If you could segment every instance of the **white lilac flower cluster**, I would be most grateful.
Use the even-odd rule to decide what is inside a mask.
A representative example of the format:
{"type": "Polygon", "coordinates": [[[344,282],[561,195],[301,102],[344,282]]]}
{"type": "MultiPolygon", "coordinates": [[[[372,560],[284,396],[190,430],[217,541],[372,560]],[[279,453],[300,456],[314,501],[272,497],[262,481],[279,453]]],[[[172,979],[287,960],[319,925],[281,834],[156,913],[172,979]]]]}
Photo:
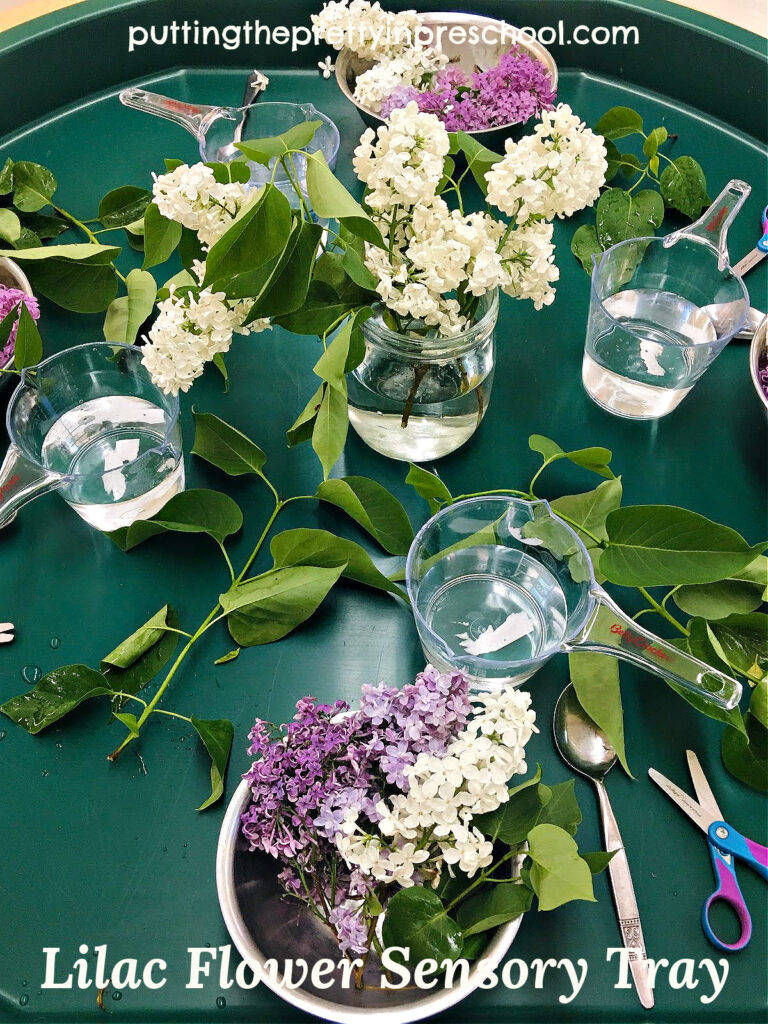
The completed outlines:
{"type": "Polygon", "coordinates": [[[549,220],[570,215],[595,203],[607,169],[606,152],[603,140],[584,125],[567,104],[559,104],[555,109],[543,112],[533,134],[525,136],[517,143],[507,138],[505,155],[486,175],[488,201],[509,216],[516,218],[519,224],[537,218],[549,220]]]}
{"type": "Polygon", "coordinates": [[[163,175],[154,175],[153,197],[160,213],[168,219],[175,221],[196,232],[202,244],[208,249],[225,233],[246,202],[248,194],[244,185],[236,182],[226,183],[217,182],[212,169],[201,163],[190,166],[183,164],[163,175]]]}
{"type": "Polygon", "coordinates": [[[486,174],[489,202],[511,218],[510,224],[486,212],[465,214],[449,208],[438,192],[449,143],[448,132],[435,115],[421,112],[413,102],[392,112],[389,124],[377,130],[367,129],[355,153],[354,169],[367,188],[366,200],[385,238],[386,248],[366,246],[366,264],[377,279],[377,290],[384,304],[400,316],[420,320],[449,336],[461,333],[467,322],[455,293],[477,297],[499,288],[513,297],[531,299],[537,309],[552,303],[559,272],[554,263],[551,218],[572,213],[596,201],[607,168],[603,140],[585,127],[565,104],[545,115],[534,136],[517,144],[508,142],[506,155],[486,174]]]}
{"type": "Polygon", "coordinates": [[[172,285],[169,297],[158,304],[158,315],[148,335],[148,344],[143,348],[142,362],[158,387],[166,393],[174,395],[188,390],[195,379],[202,374],[205,363],[218,354],[228,351],[234,333],[246,334],[261,331],[270,326],[268,319],[257,320],[245,327],[244,322],[251,306],[248,301],[228,302],[224,293],[202,289],[196,297],[194,293],[178,294],[172,285]]]}
{"type": "Polygon", "coordinates": [[[448,746],[444,756],[423,753],[405,771],[409,790],[377,804],[378,834],[365,833],[358,825],[358,811],[347,810],[341,831],[336,834],[335,843],[348,866],[378,881],[409,887],[429,877],[436,886],[444,866],[456,866],[470,877],[493,862],[493,846],[472,823],[473,815],[492,811],[509,799],[508,782],[513,775],[527,772],[524,748],[536,728],[529,693],[509,688],[499,693],[471,698],[478,708],[467,726],[448,746]]]}
{"type": "Polygon", "coordinates": [[[337,50],[348,48],[361,59],[375,62],[374,66],[357,76],[354,95],[357,101],[374,112],[379,112],[383,101],[399,86],[419,86],[427,76],[435,73],[446,65],[448,58],[420,42],[419,34],[422,24],[422,18],[413,10],[396,13],[383,10],[378,2],[371,3],[366,0],[333,0],[324,6],[320,13],[311,17],[316,35],[337,50]]]}

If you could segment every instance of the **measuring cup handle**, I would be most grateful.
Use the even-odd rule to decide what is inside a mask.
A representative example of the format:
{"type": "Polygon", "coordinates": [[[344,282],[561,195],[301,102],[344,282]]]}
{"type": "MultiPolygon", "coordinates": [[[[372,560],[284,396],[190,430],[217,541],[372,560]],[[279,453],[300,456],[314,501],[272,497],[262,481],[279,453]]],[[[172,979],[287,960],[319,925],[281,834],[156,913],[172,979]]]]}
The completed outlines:
{"type": "Polygon", "coordinates": [[[738,705],[742,691],[740,683],[644,629],[622,611],[600,586],[594,585],[591,591],[596,607],[589,621],[580,634],[564,645],[566,650],[589,650],[609,654],[640,666],[668,680],[672,686],[688,690],[725,709],[731,709],[738,705]]]}
{"type": "Polygon", "coordinates": [[[57,474],[50,473],[26,459],[15,445],[11,444],[0,469],[0,530],[14,519],[18,509],[41,494],[57,489],[64,483],[65,479],[57,474]]]}
{"type": "Polygon", "coordinates": [[[685,238],[692,238],[706,241],[718,251],[718,267],[722,271],[729,262],[727,243],[727,232],[732,222],[751,192],[751,185],[739,179],[732,179],[699,219],[687,227],[680,229],[665,236],[663,243],[666,248],[685,238]]]}
{"type": "Polygon", "coordinates": [[[168,119],[183,127],[201,143],[204,139],[210,118],[219,112],[220,108],[214,106],[188,103],[138,88],[132,87],[121,90],[119,98],[123,105],[168,119]]]}

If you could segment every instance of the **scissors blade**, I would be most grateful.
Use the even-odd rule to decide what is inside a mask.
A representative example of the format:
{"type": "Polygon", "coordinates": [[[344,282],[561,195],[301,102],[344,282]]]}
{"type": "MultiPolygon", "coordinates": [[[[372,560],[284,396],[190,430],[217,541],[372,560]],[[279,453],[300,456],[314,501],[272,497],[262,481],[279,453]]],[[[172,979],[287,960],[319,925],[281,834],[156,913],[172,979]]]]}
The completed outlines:
{"type": "Polygon", "coordinates": [[[686,751],[689,769],[698,801],[703,810],[711,815],[711,820],[723,820],[723,816],[701,766],[697,755],[691,750],[686,751]]]}
{"type": "Polygon", "coordinates": [[[698,826],[706,833],[713,819],[711,815],[700,806],[695,800],[673,783],[653,768],[649,768],[649,775],[657,784],[694,822],[698,826]]]}
{"type": "Polygon", "coordinates": [[[732,272],[737,276],[741,277],[753,269],[767,254],[758,248],[754,248],[734,266],[732,268],[732,272]]]}

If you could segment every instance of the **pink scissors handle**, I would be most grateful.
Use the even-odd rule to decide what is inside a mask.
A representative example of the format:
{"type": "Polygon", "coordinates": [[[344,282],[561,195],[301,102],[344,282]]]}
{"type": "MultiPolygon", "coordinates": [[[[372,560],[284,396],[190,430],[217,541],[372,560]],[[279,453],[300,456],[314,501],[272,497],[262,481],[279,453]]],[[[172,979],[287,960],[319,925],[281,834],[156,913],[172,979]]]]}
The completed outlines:
{"type": "Polygon", "coordinates": [[[718,887],[707,899],[702,910],[702,927],[707,937],[712,944],[723,951],[732,952],[745,948],[751,939],[752,924],[750,915],[739,886],[731,857],[729,863],[719,849],[710,843],[710,851],[718,887]],[[739,921],[741,932],[739,937],[735,943],[726,943],[715,934],[709,919],[711,905],[718,901],[728,904],[735,912],[739,921]]]}

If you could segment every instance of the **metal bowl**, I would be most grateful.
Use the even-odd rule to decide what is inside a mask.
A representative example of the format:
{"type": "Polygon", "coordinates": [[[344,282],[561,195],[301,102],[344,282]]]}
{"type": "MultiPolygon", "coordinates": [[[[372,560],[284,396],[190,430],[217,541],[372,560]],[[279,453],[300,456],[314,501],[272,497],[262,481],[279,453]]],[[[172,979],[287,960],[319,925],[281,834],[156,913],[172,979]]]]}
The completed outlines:
{"type": "Polygon", "coordinates": [[[750,370],[755,389],[767,413],[768,411],[768,397],[762,387],[758,376],[758,369],[762,358],[763,365],[768,365],[768,316],[764,316],[753,337],[750,348],[750,370]]]}
{"type": "MultiPolygon", "coordinates": [[[[16,288],[31,296],[33,293],[30,283],[26,276],[15,262],[6,257],[0,257],[0,284],[10,288],[16,288]]],[[[7,374],[0,374],[0,387],[11,377],[7,374]]],[[[13,354],[10,358],[0,368],[4,368],[10,365],[13,359],[13,354]]]]}
{"type": "MultiPolygon", "coordinates": [[[[513,44],[502,38],[504,28],[508,33],[517,31],[504,21],[468,13],[445,11],[420,14],[423,26],[422,39],[428,45],[439,40],[441,44],[433,46],[461,68],[470,73],[478,68],[484,70],[496,64],[502,55],[516,45],[546,66],[551,76],[553,89],[556,90],[558,78],[557,66],[550,52],[536,40],[522,35],[513,44]],[[500,41],[474,44],[467,40],[454,44],[449,39],[450,28],[460,26],[465,32],[476,31],[481,39],[484,31],[487,39],[497,35],[500,41]]],[[[385,122],[378,114],[357,102],[353,96],[357,76],[372,67],[374,62],[360,59],[349,48],[343,48],[337,56],[335,66],[335,76],[342,93],[360,112],[365,123],[373,128],[385,122]]],[[[498,139],[501,133],[509,134],[510,129],[521,126],[518,121],[490,128],[466,133],[486,143],[493,137],[498,139]]]]}
{"type": "MultiPolygon", "coordinates": [[[[241,956],[261,977],[264,984],[289,1003],[326,1021],[342,1024],[356,1024],[363,1019],[380,1024],[406,1024],[432,1015],[453,1006],[477,988],[484,976],[476,964],[471,966],[466,983],[432,990],[358,990],[340,985],[336,980],[331,988],[322,989],[312,986],[309,976],[300,988],[290,989],[281,984],[282,974],[274,975],[263,968],[267,960],[274,959],[280,965],[286,960],[305,960],[309,967],[323,957],[338,963],[341,956],[331,934],[325,926],[299,904],[284,897],[277,881],[278,862],[268,856],[251,852],[241,832],[240,821],[252,795],[246,781],[242,781],[233,795],[222,823],[217,852],[216,877],[219,902],[228,931],[241,956]]],[[[500,964],[518,931],[522,916],[496,930],[483,954],[483,960],[494,968],[500,964]]],[[[364,974],[371,984],[378,984],[381,971],[379,963],[372,954],[364,974]]]]}

